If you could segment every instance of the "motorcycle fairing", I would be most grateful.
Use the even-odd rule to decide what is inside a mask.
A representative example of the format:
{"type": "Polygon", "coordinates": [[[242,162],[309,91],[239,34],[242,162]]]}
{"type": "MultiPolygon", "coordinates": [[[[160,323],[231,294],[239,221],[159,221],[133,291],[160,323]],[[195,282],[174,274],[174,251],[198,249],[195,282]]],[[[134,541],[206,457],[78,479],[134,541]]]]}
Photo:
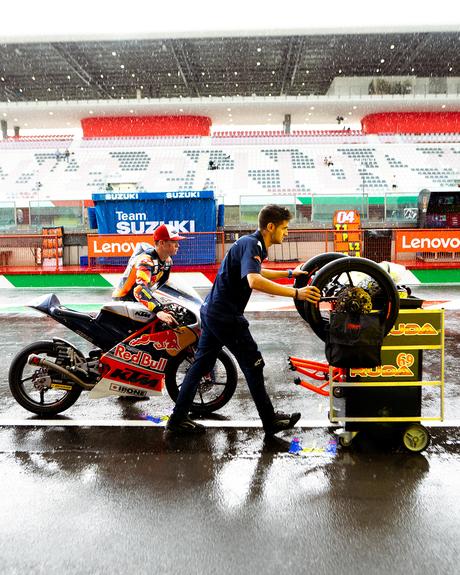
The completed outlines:
{"type": "Polygon", "coordinates": [[[198,340],[197,334],[191,329],[185,326],[159,331],[155,331],[159,323],[154,321],[132,334],[103,354],[100,360],[100,369],[103,376],[90,392],[89,397],[93,399],[114,395],[146,397],[163,393],[164,385],[164,372],[170,357],[175,356],[181,351],[198,340]]]}
{"type": "Polygon", "coordinates": [[[186,326],[182,326],[172,329],[167,329],[163,331],[155,331],[155,324],[153,323],[148,326],[129,336],[123,342],[131,348],[146,350],[153,353],[155,356],[159,354],[165,356],[177,356],[182,350],[196,342],[198,338],[195,331],[186,326]]]}

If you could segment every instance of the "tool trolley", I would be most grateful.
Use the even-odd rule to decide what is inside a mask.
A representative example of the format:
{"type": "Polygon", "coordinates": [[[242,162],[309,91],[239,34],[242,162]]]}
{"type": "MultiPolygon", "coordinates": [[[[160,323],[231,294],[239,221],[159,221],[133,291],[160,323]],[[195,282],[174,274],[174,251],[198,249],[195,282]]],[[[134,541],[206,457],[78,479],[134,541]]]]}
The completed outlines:
{"type": "Polygon", "coordinates": [[[422,452],[430,443],[430,434],[423,422],[443,421],[444,415],[444,310],[400,309],[393,327],[384,339],[382,349],[382,364],[374,368],[338,368],[327,364],[294,357],[288,358],[293,370],[318,382],[312,383],[299,377],[294,382],[320,395],[329,397],[329,419],[332,424],[343,425],[337,432],[342,447],[349,447],[358,433],[380,434],[383,438],[397,435],[406,449],[412,452],[422,452]],[[439,407],[432,413],[422,413],[423,395],[422,390],[428,386],[436,390],[434,402],[439,407]],[[424,364],[431,367],[431,377],[424,380],[424,364]]]}
{"type": "Polygon", "coordinates": [[[359,432],[366,432],[390,438],[399,435],[406,449],[417,452],[427,448],[431,437],[423,423],[429,421],[442,421],[444,417],[444,310],[422,310],[423,300],[413,296],[407,286],[397,286],[390,274],[392,264],[380,265],[366,258],[346,256],[333,252],[315,256],[300,268],[305,272],[296,279],[295,287],[315,286],[322,292],[319,305],[295,301],[297,311],[318,337],[328,345],[332,314],[338,312],[360,316],[371,313],[379,316],[382,328],[381,365],[372,368],[350,367],[363,356],[344,338],[344,349],[349,345],[350,358],[340,360],[342,367],[294,357],[289,358],[291,368],[314,382],[298,377],[296,383],[316,393],[329,397],[329,418],[331,423],[344,426],[338,431],[340,445],[348,447],[359,432]],[[422,400],[431,400],[430,395],[435,396],[436,413],[426,413],[433,410],[432,406],[425,406],[422,414],[422,400]],[[428,395],[425,388],[431,388],[434,393],[428,395]],[[424,373],[430,372],[430,378],[423,378],[424,373]]]}

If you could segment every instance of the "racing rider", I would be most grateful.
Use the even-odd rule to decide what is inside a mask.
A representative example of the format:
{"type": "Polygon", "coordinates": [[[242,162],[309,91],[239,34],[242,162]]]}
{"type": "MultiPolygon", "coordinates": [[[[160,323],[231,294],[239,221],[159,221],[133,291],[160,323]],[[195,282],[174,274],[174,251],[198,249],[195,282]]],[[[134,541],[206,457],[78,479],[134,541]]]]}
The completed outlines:
{"type": "Polygon", "coordinates": [[[170,224],[161,224],[153,233],[154,247],[146,243],[139,243],[129,261],[118,286],[111,295],[114,300],[137,301],[143,304],[149,311],[154,312],[159,319],[169,325],[174,326],[177,322],[172,315],[162,310],[162,304],[154,297],[154,292],[168,281],[172,264],[172,258],[179,250],[179,241],[184,239],[170,224]]]}

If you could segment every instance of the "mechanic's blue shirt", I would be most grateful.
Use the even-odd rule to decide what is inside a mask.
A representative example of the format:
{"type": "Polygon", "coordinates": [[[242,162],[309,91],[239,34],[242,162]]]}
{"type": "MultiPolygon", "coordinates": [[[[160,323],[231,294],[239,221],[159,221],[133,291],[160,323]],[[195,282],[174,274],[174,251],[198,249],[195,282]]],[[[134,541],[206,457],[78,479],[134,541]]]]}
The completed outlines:
{"type": "Polygon", "coordinates": [[[240,238],[230,248],[221,264],[211,291],[206,298],[203,308],[204,313],[221,317],[233,317],[237,315],[242,315],[250,297],[252,291],[248,284],[247,275],[251,273],[260,273],[262,261],[267,257],[267,252],[262,235],[259,230],[254,233],[240,238]]]}

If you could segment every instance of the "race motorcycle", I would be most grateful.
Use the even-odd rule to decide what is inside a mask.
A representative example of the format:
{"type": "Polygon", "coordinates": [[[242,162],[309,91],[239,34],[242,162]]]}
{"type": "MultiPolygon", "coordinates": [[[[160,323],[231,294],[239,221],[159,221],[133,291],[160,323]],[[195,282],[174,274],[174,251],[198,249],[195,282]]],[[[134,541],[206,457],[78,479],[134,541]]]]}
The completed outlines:
{"type": "MultiPolygon", "coordinates": [[[[52,416],[63,412],[76,402],[83,391],[88,391],[91,398],[122,396],[143,398],[163,393],[164,386],[172,400],[176,402],[184,376],[194,359],[195,346],[200,334],[199,308],[202,301],[196,290],[171,279],[155,293],[164,308],[176,318],[177,326],[171,328],[137,302],[113,301],[102,306],[98,313],[85,313],[64,307],[55,294],[47,294],[28,306],[54,319],[94,345],[87,355],[66,340],[58,338],[37,341],[22,349],[13,359],[9,372],[9,385],[12,394],[19,404],[29,411],[42,416],[52,416]]],[[[237,385],[237,371],[234,361],[226,351],[221,350],[214,369],[201,380],[191,410],[196,413],[208,414],[222,408],[231,398],[237,385]]]]}

